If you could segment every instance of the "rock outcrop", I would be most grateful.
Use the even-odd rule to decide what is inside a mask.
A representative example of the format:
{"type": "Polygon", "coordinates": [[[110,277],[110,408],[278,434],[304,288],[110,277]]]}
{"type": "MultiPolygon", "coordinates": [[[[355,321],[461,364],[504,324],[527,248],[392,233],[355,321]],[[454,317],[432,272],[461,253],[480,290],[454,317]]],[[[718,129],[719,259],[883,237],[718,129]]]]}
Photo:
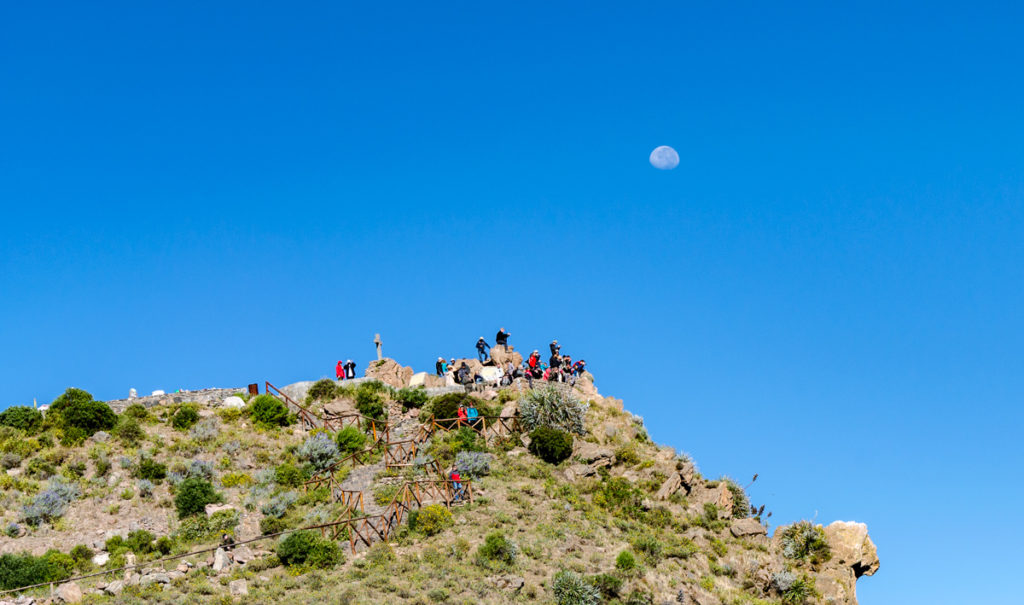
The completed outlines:
{"type": "Polygon", "coordinates": [[[390,358],[383,358],[385,359],[373,361],[369,363],[365,372],[365,376],[370,379],[378,380],[395,388],[403,388],[409,385],[411,379],[414,374],[413,368],[406,366],[402,366],[394,360],[390,358]]]}

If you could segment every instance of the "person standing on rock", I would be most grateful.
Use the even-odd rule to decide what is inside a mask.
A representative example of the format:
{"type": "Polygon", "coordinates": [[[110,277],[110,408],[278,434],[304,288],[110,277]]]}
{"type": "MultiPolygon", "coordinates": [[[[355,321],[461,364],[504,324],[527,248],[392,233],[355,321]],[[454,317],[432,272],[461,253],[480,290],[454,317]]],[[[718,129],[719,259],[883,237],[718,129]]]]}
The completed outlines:
{"type": "Polygon", "coordinates": [[[346,361],[343,367],[345,372],[345,379],[355,379],[355,372],[356,364],[350,359],[346,361]]]}
{"type": "Polygon", "coordinates": [[[560,346],[558,343],[557,339],[555,339],[549,345],[552,356],[559,355],[560,353],[560,346]]]}
{"type": "Polygon", "coordinates": [[[435,365],[436,371],[436,375],[440,377],[444,376],[447,371],[447,364],[443,357],[439,357],[435,365]]]}
{"type": "Polygon", "coordinates": [[[482,363],[486,362],[489,356],[488,354],[489,352],[490,346],[485,340],[483,336],[481,336],[476,343],[476,347],[481,364],[482,363]]]}
{"type": "Polygon", "coordinates": [[[508,338],[510,337],[510,333],[506,332],[504,327],[501,327],[497,333],[495,340],[496,340],[496,346],[501,346],[505,352],[508,352],[508,338]]]}
{"type": "Polygon", "coordinates": [[[340,359],[336,365],[336,376],[337,380],[342,380],[345,376],[344,364],[340,359]]]}

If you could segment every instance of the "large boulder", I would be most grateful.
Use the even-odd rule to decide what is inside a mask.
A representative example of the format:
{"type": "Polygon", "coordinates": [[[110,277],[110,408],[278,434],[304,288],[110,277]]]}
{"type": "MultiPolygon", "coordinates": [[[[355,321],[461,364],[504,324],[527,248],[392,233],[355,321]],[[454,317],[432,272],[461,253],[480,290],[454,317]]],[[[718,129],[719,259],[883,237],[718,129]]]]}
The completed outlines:
{"type": "Polygon", "coordinates": [[[403,388],[408,386],[414,373],[413,368],[406,366],[402,366],[392,359],[388,358],[370,362],[365,372],[367,378],[378,380],[395,388],[403,388]]]}
{"type": "Polygon", "coordinates": [[[522,364],[523,358],[521,354],[517,352],[510,346],[508,352],[501,346],[495,346],[490,349],[491,363],[503,369],[504,369],[510,360],[516,368],[522,364]]]}
{"type": "Polygon", "coordinates": [[[83,593],[79,586],[74,582],[68,582],[57,587],[54,593],[55,600],[58,602],[67,603],[80,603],[83,598],[83,593]]]}
{"type": "Polygon", "coordinates": [[[869,537],[866,523],[836,521],[824,528],[832,554],[830,564],[850,567],[856,577],[873,575],[879,569],[880,563],[876,547],[869,537]]]}
{"type": "Polygon", "coordinates": [[[744,518],[734,521],[730,529],[733,536],[739,538],[755,536],[763,536],[767,534],[767,530],[763,524],[755,519],[751,518],[744,518]]]}

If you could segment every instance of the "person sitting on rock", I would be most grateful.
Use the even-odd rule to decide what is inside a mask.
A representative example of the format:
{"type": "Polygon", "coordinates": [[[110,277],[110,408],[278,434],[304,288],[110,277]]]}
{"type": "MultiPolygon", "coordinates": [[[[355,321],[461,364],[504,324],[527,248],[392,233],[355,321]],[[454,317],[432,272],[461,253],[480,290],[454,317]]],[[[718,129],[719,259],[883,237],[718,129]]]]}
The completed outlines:
{"type": "Polygon", "coordinates": [[[575,363],[572,367],[572,371],[574,376],[581,376],[584,371],[586,371],[586,361],[581,359],[575,363]]]}
{"type": "Polygon", "coordinates": [[[490,346],[485,340],[482,335],[478,340],[476,344],[476,349],[477,349],[479,358],[481,363],[486,362],[489,356],[489,352],[490,346]]]}
{"type": "Polygon", "coordinates": [[[472,376],[468,367],[464,361],[458,370],[457,369],[456,378],[458,383],[462,385],[469,385],[472,381],[472,376]]]}
{"type": "Polygon", "coordinates": [[[447,364],[442,356],[438,358],[435,364],[436,375],[440,377],[444,376],[447,370],[447,364]]]}
{"type": "Polygon", "coordinates": [[[352,379],[356,378],[355,373],[356,364],[350,359],[346,361],[343,367],[345,372],[345,379],[352,379]]]}
{"type": "Polygon", "coordinates": [[[529,357],[527,363],[530,369],[532,370],[537,367],[540,362],[539,355],[539,351],[534,350],[529,357]]]}
{"type": "Polygon", "coordinates": [[[464,405],[459,405],[457,412],[458,424],[461,425],[468,421],[468,414],[466,409],[464,405]]]}
{"type": "Polygon", "coordinates": [[[552,368],[557,368],[561,365],[562,359],[558,354],[553,354],[549,359],[549,366],[552,368]]]}
{"type": "Polygon", "coordinates": [[[344,379],[345,375],[344,364],[340,359],[336,365],[336,379],[340,380],[344,379]]]}
{"type": "Polygon", "coordinates": [[[501,327],[497,333],[495,340],[496,340],[496,346],[501,346],[507,353],[508,349],[508,338],[510,337],[510,333],[506,331],[504,327],[501,327]]]}
{"type": "Polygon", "coordinates": [[[572,364],[572,360],[571,356],[567,355],[560,358],[560,367],[565,369],[567,371],[571,371],[572,364]]]}

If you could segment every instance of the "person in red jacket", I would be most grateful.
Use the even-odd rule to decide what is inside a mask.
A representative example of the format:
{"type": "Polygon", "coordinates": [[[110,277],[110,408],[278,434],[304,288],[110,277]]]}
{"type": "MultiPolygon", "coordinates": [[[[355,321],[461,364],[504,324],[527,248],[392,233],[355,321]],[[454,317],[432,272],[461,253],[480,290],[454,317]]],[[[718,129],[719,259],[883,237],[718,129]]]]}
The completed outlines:
{"type": "Polygon", "coordinates": [[[539,351],[535,350],[528,358],[528,364],[531,369],[536,368],[539,362],[539,351]]]}
{"type": "Polygon", "coordinates": [[[459,425],[465,424],[468,420],[468,416],[466,408],[462,405],[460,405],[457,411],[457,416],[459,421],[459,425]]]}
{"type": "Polygon", "coordinates": [[[345,375],[344,365],[342,361],[338,360],[336,367],[336,378],[339,380],[343,379],[345,375]]]}
{"type": "Polygon", "coordinates": [[[453,466],[450,471],[449,478],[452,484],[453,496],[453,501],[457,501],[461,500],[463,493],[463,489],[460,475],[455,467],[453,466]]]}

